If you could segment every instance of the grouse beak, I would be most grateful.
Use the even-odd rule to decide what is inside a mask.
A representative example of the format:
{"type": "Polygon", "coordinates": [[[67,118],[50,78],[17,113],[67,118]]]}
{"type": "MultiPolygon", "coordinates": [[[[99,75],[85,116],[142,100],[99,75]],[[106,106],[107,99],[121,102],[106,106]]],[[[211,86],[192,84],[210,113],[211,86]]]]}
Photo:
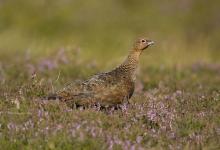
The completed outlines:
{"type": "Polygon", "coordinates": [[[154,41],[150,41],[146,44],[149,46],[154,44],[154,41]]]}

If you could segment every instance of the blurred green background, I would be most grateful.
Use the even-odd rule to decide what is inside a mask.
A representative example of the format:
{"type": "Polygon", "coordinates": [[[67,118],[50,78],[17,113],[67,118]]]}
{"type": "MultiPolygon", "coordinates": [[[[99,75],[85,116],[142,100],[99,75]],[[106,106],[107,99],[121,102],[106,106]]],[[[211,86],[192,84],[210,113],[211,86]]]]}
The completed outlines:
{"type": "Polygon", "coordinates": [[[80,60],[96,60],[96,63],[101,67],[107,68],[115,65],[122,61],[133,44],[134,39],[140,36],[146,36],[155,41],[156,45],[148,50],[142,57],[141,63],[147,65],[165,65],[169,66],[178,65],[185,65],[197,62],[214,63],[219,63],[220,53],[220,15],[219,11],[220,7],[220,0],[214,0],[210,1],[204,0],[171,0],[167,1],[151,0],[114,0],[106,1],[90,0],[86,1],[78,0],[39,0],[35,1],[25,0],[0,0],[0,61],[7,61],[25,53],[28,49],[36,59],[40,56],[49,55],[59,48],[66,48],[70,47],[81,50],[80,60]]]}
{"type": "Polygon", "coordinates": [[[107,149],[219,149],[220,145],[220,38],[220,0],[105,0],[0,0],[0,149],[107,149]],[[154,45],[142,53],[140,69],[138,70],[134,96],[129,100],[130,104],[124,104],[116,109],[102,110],[98,107],[84,109],[70,109],[61,103],[44,103],[41,99],[49,94],[58,91],[76,79],[84,79],[93,74],[110,70],[121,63],[132,47],[135,39],[140,36],[145,36],[154,41],[154,45]]]}

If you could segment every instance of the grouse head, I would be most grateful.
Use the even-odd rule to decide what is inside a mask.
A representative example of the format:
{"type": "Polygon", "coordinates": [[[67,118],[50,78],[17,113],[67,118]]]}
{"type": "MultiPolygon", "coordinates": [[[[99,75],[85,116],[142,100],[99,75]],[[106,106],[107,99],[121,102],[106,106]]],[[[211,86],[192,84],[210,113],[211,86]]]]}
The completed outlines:
{"type": "Polygon", "coordinates": [[[134,46],[134,50],[137,51],[142,51],[147,48],[151,45],[152,45],[155,43],[151,40],[146,39],[148,38],[140,38],[135,42],[134,46]]]}

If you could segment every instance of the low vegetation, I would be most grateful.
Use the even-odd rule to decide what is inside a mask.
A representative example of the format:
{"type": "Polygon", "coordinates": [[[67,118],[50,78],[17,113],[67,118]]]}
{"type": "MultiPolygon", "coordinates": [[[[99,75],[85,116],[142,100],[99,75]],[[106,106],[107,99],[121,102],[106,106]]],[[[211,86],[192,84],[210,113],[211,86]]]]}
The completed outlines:
{"type": "Polygon", "coordinates": [[[116,149],[216,149],[220,149],[220,27],[219,0],[213,0],[207,3],[207,0],[180,0],[160,1],[150,0],[146,1],[118,0],[103,2],[96,0],[86,2],[78,0],[39,0],[35,1],[25,0],[0,0],[0,149],[116,149]],[[101,109],[97,107],[72,109],[61,103],[55,101],[43,102],[39,98],[62,88],[66,84],[77,79],[84,79],[96,73],[110,70],[117,65],[121,63],[131,47],[134,40],[140,36],[145,36],[154,41],[155,45],[146,50],[142,55],[138,72],[135,94],[130,100],[130,104],[125,104],[116,109],[101,109]]]}
{"type": "Polygon", "coordinates": [[[60,50],[54,57],[41,59],[39,57],[40,62],[32,62],[21,57],[19,63],[15,63],[8,65],[5,63],[1,63],[1,86],[0,91],[1,95],[0,108],[0,144],[3,149],[17,149],[18,147],[24,149],[80,149],[83,147],[85,149],[141,149],[151,148],[184,149],[199,148],[215,149],[219,149],[220,133],[220,121],[219,117],[220,111],[220,80],[219,76],[220,66],[216,64],[196,63],[189,66],[161,67],[142,67],[141,72],[138,77],[135,93],[129,104],[122,105],[117,109],[111,109],[101,110],[99,107],[71,109],[64,104],[57,102],[42,102],[39,98],[63,86],[64,84],[80,77],[83,78],[99,70],[96,66],[87,66],[83,63],[77,62],[70,66],[71,59],[75,56],[67,56],[65,50],[60,50]],[[38,70],[34,73],[30,73],[31,69],[38,70]],[[87,68],[82,70],[83,67],[87,68]]]}

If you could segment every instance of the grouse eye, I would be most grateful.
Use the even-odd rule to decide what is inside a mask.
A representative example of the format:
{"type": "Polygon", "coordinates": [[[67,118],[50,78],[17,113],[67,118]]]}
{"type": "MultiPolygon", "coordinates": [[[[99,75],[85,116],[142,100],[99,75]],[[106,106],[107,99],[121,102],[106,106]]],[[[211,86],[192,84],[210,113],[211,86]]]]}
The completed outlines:
{"type": "Polygon", "coordinates": [[[143,43],[147,42],[143,39],[143,40],[140,41],[143,43]]]}

